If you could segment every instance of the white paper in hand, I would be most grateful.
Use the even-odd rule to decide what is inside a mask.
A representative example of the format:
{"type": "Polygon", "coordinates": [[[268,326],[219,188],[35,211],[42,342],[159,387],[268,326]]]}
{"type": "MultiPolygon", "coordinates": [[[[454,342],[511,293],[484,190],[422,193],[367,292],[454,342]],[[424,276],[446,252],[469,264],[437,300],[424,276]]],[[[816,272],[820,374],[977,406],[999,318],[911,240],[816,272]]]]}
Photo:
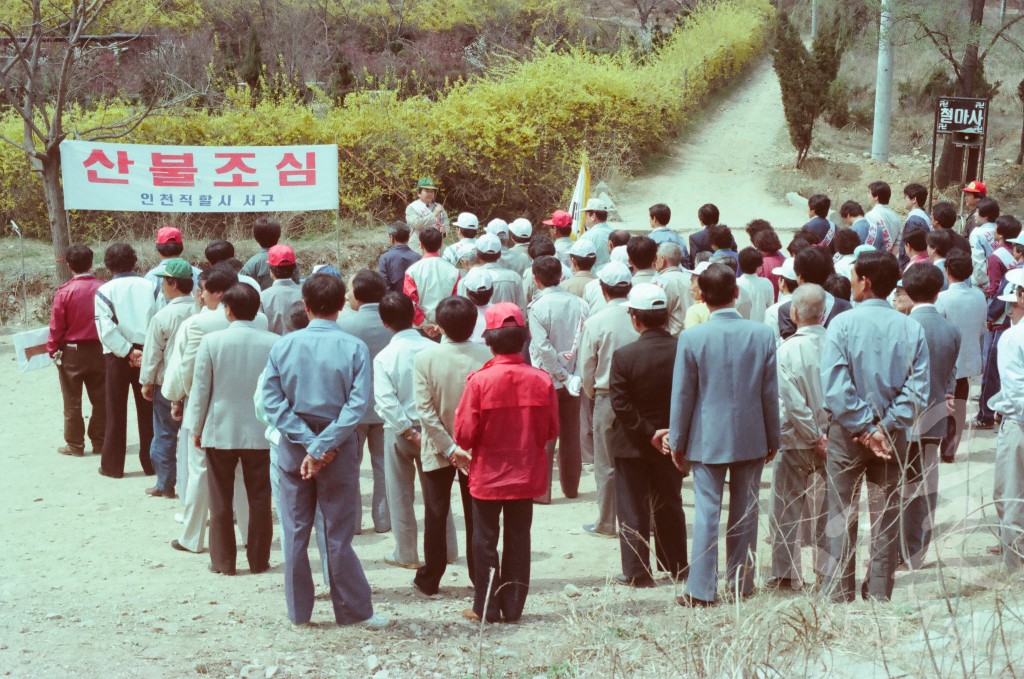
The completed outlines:
{"type": "Polygon", "coordinates": [[[53,362],[47,351],[46,346],[49,334],[49,327],[45,327],[34,330],[18,333],[12,336],[18,367],[21,372],[27,372],[52,366],[53,362]]]}

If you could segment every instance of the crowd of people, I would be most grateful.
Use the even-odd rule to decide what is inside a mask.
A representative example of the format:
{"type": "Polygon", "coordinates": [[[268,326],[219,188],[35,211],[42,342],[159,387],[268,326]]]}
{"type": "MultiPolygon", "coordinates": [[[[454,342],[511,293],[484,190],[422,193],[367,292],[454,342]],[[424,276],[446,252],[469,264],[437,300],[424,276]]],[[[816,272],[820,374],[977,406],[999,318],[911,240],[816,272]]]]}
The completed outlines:
{"type": "Polygon", "coordinates": [[[718,544],[725,483],[729,482],[725,580],[729,593],[753,596],[761,475],[772,464],[770,589],[813,589],[837,602],[855,599],[858,501],[866,481],[871,518],[869,564],[859,592],[866,598],[889,600],[898,568],[921,568],[929,553],[941,462],[954,463],[962,431],[998,427],[995,494],[1000,541],[989,549],[1016,569],[1024,552],[1024,325],[1024,241],[1019,220],[1004,214],[979,181],[962,189],[971,213],[962,222],[954,204],[938,201],[926,213],[927,190],[914,183],[903,188],[905,218],[890,207],[891,187],[872,182],[868,210],[853,200],[841,204],[836,221],[827,195],[810,196],[808,221],[784,248],[777,231],[762,219],[745,226],[753,246],[740,249],[714,204],[699,207],[699,228],[686,238],[672,226],[668,205],[650,206],[650,230],[640,235],[609,226],[609,208],[598,198],[584,205],[585,230],[574,238],[573,216],[560,210],[536,227],[526,219],[480,221],[466,211],[450,221],[431,178],[423,178],[404,220],[388,226],[389,245],[376,266],[344,275],[320,264],[305,278],[276,221],[261,217],[252,229],[261,250],[243,265],[227,240],[209,242],[202,271],[185,260],[182,232],[165,226],[155,236],[160,263],[143,276],[131,245],[111,243],[102,256],[110,281],[92,276],[93,251],[80,243],[66,253],[74,277],[55,294],[48,350],[58,366],[64,405],[64,455],[84,456],[87,435],[104,477],[121,478],[125,470],[128,395],[135,396],[141,469],[155,480],[147,495],[183,501],[176,551],[201,553],[208,521],[210,572],[236,574],[236,523],[250,571],[269,570],[275,506],[283,553],[288,617],[296,625],[310,621],[315,593],[307,546],[314,529],[337,623],[382,629],[390,621],[374,613],[368,584],[351,542],[363,528],[359,470],[365,450],[371,459],[371,528],[395,539],[385,563],[415,571],[412,588],[433,597],[458,550],[450,497],[457,482],[464,512],[468,574],[476,595],[466,619],[513,622],[522,616],[530,583],[530,539],[534,506],[551,503],[554,477],[564,498],[576,498],[583,473],[594,474],[598,497],[587,533],[620,541],[623,586],[654,587],[659,570],[685,585],[679,604],[708,607],[719,601],[718,544]],[[680,488],[690,475],[696,503],[690,553],[680,488]],[[980,377],[979,413],[968,423],[969,380],[980,377]],[[813,581],[805,584],[801,547],[811,549],[813,581]],[[93,407],[87,429],[82,414],[82,385],[93,407]],[[424,502],[422,527],[413,508],[417,484],[424,502]]]}

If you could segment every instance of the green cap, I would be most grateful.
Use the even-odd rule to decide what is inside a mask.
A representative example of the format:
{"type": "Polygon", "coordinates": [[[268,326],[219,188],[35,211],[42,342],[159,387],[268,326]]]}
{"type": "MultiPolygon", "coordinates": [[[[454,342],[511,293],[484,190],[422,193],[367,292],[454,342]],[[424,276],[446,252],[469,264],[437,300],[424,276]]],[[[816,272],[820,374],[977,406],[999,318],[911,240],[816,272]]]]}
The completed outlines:
{"type": "Polygon", "coordinates": [[[436,184],[433,179],[428,177],[424,177],[419,180],[417,184],[417,191],[424,189],[428,189],[437,190],[438,188],[436,184]]]}
{"type": "Polygon", "coordinates": [[[180,258],[166,260],[163,271],[153,275],[160,277],[167,277],[184,280],[187,279],[191,280],[193,277],[191,265],[185,260],[180,258]]]}

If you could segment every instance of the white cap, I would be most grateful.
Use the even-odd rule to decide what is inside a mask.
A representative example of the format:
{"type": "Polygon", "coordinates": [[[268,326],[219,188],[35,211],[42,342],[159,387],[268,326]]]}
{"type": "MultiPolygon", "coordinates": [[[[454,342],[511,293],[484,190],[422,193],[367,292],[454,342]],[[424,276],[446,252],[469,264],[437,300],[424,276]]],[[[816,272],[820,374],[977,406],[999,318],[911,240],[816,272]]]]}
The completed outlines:
{"type": "Polygon", "coordinates": [[[524,218],[516,218],[508,227],[512,234],[520,238],[528,238],[532,236],[533,231],[533,227],[530,221],[524,218]]]}
{"type": "Polygon", "coordinates": [[[615,287],[632,283],[632,275],[627,266],[621,262],[613,261],[603,266],[598,274],[599,280],[610,287],[615,287]]]}
{"type": "Polygon", "coordinates": [[[854,249],[853,255],[855,260],[858,257],[862,254],[868,252],[874,252],[878,250],[872,245],[865,244],[861,244],[854,249]]]}
{"type": "Polygon", "coordinates": [[[459,214],[454,224],[457,228],[469,230],[476,230],[479,226],[479,220],[473,213],[464,212],[459,214]]]}
{"type": "Polygon", "coordinates": [[[705,261],[697,264],[695,268],[691,270],[686,269],[684,270],[694,275],[699,275],[708,269],[711,265],[711,261],[705,261]]]}
{"type": "Polygon", "coordinates": [[[1008,270],[1004,275],[1004,279],[1008,282],[1008,285],[1013,285],[1019,287],[1024,287],[1024,269],[1018,268],[1008,270]]]}
{"type": "Polygon", "coordinates": [[[1019,245],[1024,246],[1024,235],[1020,235],[1014,238],[1006,240],[1007,243],[1019,245]]]}
{"type": "Polygon", "coordinates": [[[485,234],[476,239],[476,250],[481,253],[497,254],[501,252],[501,243],[499,238],[495,235],[486,232],[485,234]]]}
{"type": "Polygon", "coordinates": [[[626,246],[622,246],[618,246],[613,249],[610,254],[610,260],[614,262],[618,262],[628,266],[629,259],[626,246]]]}
{"type": "Polygon", "coordinates": [[[569,254],[582,258],[596,257],[596,248],[590,240],[586,239],[582,239],[575,241],[569,251],[569,254]]]}
{"type": "Polygon", "coordinates": [[[787,258],[780,267],[777,267],[772,270],[772,274],[791,280],[796,280],[797,278],[794,266],[794,258],[787,258]]]}
{"type": "Polygon", "coordinates": [[[499,218],[496,218],[491,220],[485,228],[485,232],[500,237],[501,234],[508,234],[509,230],[508,222],[499,218]]]}
{"type": "Polygon", "coordinates": [[[1017,291],[1021,288],[1012,284],[1008,284],[1005,288],[1003,293],[996,298],[1000,301],[1011,303],[1017,303],[1017,291]]]}
{"type": "Polygon", "coordinates": [[[470,292],[478,292],[493,288],[493,279],[488,271],[479,267],[470,270],[466,275],[464,280],[465,289],[470,292]]]}
{"type": "Polygon", "coordinates": [[[608,212],[609,208],[601,198],[590,198],[587,202],[584,208],[584,212],[595,211],[608,212]]]}
{"type": "Polygon", "coordinates": [[[627,307],[639,310],[654,310],[667,309],[667,296],[664,290],[660,286],[650,283],[642,283],[632,287],[628,295],[627,307]]]}

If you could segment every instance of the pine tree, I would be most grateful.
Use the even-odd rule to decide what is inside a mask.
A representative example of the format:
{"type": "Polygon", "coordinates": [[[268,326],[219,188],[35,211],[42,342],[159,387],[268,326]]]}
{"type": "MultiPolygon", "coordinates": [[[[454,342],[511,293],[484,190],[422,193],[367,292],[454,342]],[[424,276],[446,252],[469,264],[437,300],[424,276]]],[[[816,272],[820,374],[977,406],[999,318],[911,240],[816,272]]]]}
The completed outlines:
{"type": "Polygon", "coordinates": [[[249,85],[252,95],[252,100],[254,104],[259,97],[261,84],[261,78],[263,74],[262,50],[258,34],[254,26],[250,26],[246,51],[239,75],[240,79],[249,85]]]}

